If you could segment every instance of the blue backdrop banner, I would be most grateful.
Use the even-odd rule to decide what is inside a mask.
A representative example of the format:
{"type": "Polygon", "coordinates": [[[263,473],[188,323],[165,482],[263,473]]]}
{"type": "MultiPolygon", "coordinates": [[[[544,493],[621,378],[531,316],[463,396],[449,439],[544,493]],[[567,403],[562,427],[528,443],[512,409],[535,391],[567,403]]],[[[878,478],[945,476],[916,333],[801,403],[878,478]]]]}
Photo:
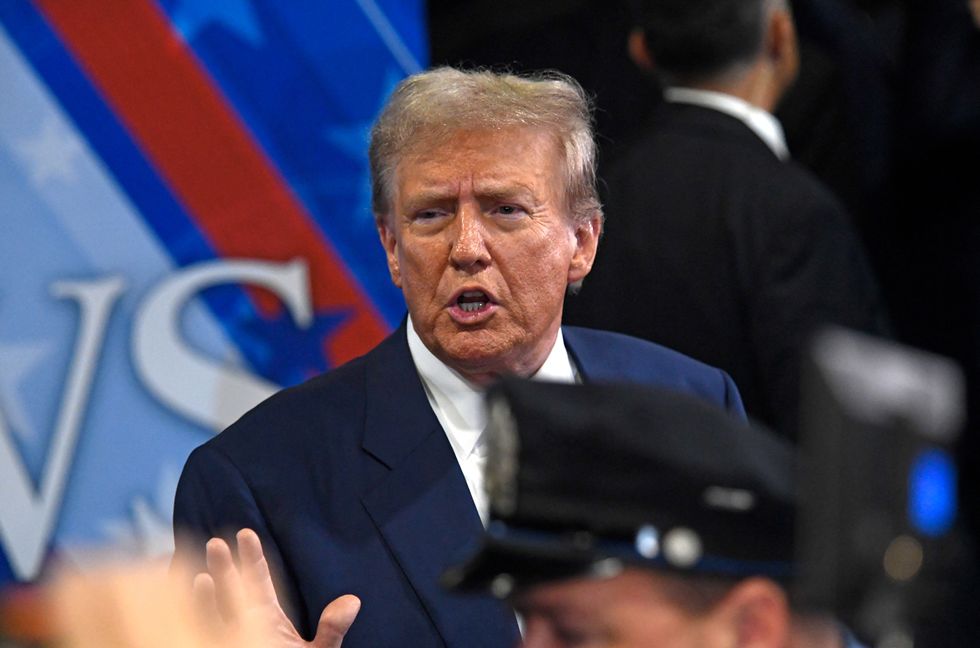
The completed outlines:
{"type": "Polygon", "coordinates": [[[109,0],[7,0],[0,3],[0,494],[0,584],[37,579],[53,558],[84,564],[90,547],[109,548],[130,556],[165,556],[172,548],[170,520],[177,477],[188,453],[272,392],[364,353],[397,324],[405,310],[400,293],[391,285],[371,213],[366,151],[369,125],[397,81],[428,64],[423,0],[109,0]]]}

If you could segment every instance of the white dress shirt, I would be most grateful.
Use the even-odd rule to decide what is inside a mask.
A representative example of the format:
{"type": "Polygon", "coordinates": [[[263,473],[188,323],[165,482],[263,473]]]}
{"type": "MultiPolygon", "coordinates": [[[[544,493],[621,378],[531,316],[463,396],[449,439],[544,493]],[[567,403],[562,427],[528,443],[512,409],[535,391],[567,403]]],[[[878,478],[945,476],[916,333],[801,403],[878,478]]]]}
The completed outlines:
{"type": "Polygon", "coordinates": [[[668,102],[693,104],[717,110],[735,117],[747,125],[775,154],[782,161],[789,159],[789,151],[781,124],[774,115],[735,96],[708,90],[680,87],[670,87],[665,90],[664,97],[668,102]]]}
{"type": "MultiPolygon", "coordinates": [[[[458,461],[484,527],[487,523],[489,504],[484,488],[484,469],[486,461],[486,445],[482,434],[486,425],[486,416],[483,405],[483,390],[465,379],[460,374],[443,363],[421,341],[409,316],[407,324],[407,337],[411,356],[421,378],[430,404],[437,418],[445,431],[458,461]]],[[[564,344],[560,328],[555,343],[541,368],[533,375],[531,379],[569,383],[576,382],[576,373],[564,344]]]]}

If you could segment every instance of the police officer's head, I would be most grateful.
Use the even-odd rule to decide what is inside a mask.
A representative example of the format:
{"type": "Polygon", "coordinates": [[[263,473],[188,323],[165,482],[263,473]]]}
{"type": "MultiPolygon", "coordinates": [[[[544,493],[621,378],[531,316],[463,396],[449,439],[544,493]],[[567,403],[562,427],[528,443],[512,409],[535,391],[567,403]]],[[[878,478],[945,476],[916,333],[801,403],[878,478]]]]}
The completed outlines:
{"type": "Polygon", "coordinates": [[[793,612],[785,587],[792,575],[794,497],[792,448],[767,431],[730,418],[728,414],[694,398],[666,391],[620,386],[573,386],[514,381],[501,384],[488,394],[490,456],[487,480],[492,516],[481,548],[470,561],[445,575],[446,584],[460,590],[488,590],[511,601],[524,618],[524,646],[734,647],[840,646],[841,632],[830,620],[793,612]]]}

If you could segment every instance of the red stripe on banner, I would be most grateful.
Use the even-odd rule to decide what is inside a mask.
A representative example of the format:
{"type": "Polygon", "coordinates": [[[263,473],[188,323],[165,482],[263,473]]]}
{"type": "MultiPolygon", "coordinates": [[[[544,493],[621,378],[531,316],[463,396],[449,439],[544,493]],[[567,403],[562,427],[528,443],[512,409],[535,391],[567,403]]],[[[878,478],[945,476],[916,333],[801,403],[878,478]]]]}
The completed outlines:
{"type": "Polygon", "coordinates": [[[170,187],[222,256],[282,261],[301,256],[309,262],[315,309],[351,309],[352,314],[325,345],[331,363],[336,365],[366,352],[384,337],[387,329],[381,318],[263,151],[184,41],[173,30],[162,10],[149,0],[35,0],[41,10],[170,187]]]}

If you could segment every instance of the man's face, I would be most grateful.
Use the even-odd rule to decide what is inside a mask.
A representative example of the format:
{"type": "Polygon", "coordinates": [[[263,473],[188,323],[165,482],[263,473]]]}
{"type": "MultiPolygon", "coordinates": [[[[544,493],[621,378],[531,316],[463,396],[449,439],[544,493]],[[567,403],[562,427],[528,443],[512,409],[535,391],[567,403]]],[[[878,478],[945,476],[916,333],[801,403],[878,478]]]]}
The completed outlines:
{"type": "Polygon", "coordinates": [[[641,570],[628,570],[610,579],[582,579],[554,582],[534,587],[514,600],[515,607],[524,619],[524,648],[704,648],[725,645],[730,636],[724,638],[710,614],[695,612],[681,605],[676,596],[670,596],[669,584],[655,574],[641,570]]]}
{"type": "Polygon", "coordinates": [[[565,203],[563,167],[557,144],[549,134],[530,128],[463,131],[428,149],[420,145],[403,158],[396,170],[392,211],[379,228],[393,281],[403,291],[414,326],[423,342],[436,356],[474,382],[484,383],[501,374],[530,375],[542,365],[554,342],[560,324],[564,293],[569,282],[583,279],[591,268],[601,224],[598,217],[583,223],[573,222],[565,203]]]}

